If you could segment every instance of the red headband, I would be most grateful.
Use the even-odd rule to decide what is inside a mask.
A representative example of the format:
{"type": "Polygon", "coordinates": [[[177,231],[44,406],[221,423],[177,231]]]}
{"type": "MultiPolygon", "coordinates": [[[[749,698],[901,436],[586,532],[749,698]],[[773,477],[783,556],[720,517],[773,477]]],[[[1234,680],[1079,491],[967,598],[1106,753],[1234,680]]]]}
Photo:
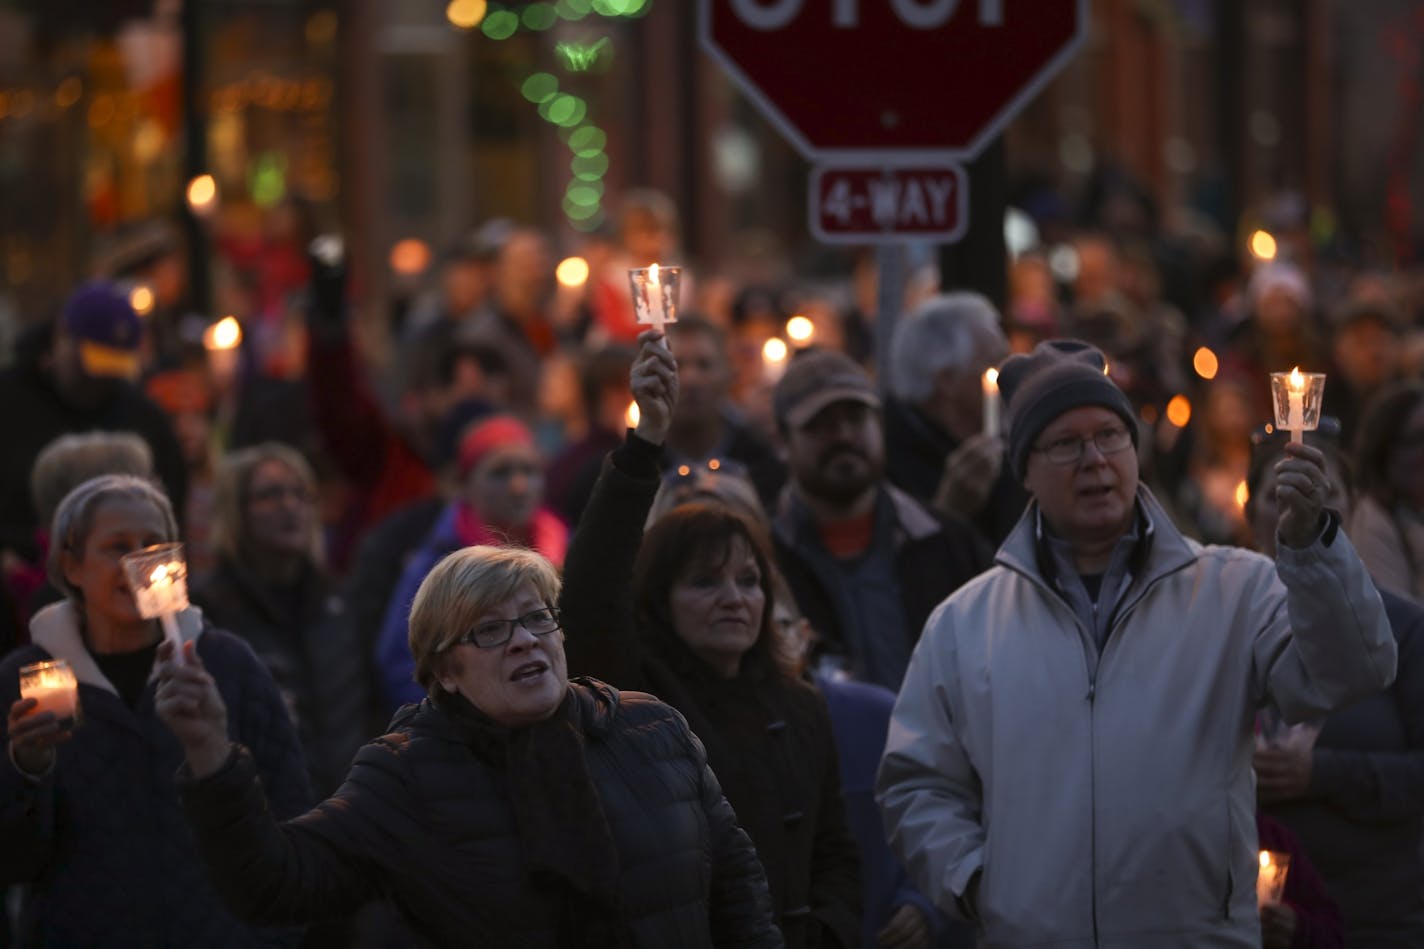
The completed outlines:
{"type": "Polygon", "coordinates": [[[533,435],[523,423],[510,415],[498,415],[477,423],[467,430],[461,440],[459,450],[459,471],[462,478],[468,475],[491,450],[512,445],[534,446],[533,435]]]}

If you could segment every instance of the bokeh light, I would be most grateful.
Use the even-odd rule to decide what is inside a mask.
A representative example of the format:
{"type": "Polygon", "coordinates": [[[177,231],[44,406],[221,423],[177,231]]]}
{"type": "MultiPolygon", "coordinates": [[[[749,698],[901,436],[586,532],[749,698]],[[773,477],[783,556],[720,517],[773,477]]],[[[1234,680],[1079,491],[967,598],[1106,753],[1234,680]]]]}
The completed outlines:
{"type": "Polygon", "coordinates": [[[1214,379],[1219,369],[1219,362],[1215,353],[1207,347],[1199,347],[1193,357],[1193,367],[1197,374],[1203,379],[1208,381],[1214,379]]]}

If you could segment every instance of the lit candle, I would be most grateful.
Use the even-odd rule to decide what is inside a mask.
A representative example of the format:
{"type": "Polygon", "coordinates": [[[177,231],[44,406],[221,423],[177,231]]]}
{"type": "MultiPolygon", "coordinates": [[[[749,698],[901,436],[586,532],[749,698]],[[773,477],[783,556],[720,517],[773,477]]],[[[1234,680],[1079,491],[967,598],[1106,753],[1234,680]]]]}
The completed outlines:
{"type": "Polygon", "coordinates": [[[1287,428],[1291,433],[1291,441],[1298,444],[1303,442],[1304,420],[1304,395],[1305,381],[1298,367],[1294,367],[1289,376],[1288,387],[1288,415],[1287,428]]]}
{"type": "Polygon", "coordinates": [[[48,711],[54,713],[62,728],[71,728],[75,723],[78,699],[77,682],[72,669],[62,659],[22,667],[20,671],[20,692],[22,698],[33,698],[38,703],[32,714],[48,711]]]}
{"type": "Polygon", "coordinates": [[[1289,854],[1262,850],[1259,854],[1259,869],[1257,883],[1258,908],[1266,905],[1281,902],[1289,864],[1289,854]]]}
{"type": "Polygon", "coordinates": [[[659,265],[655,263],[649,266],[647,294],[650,320],[658,332],[664,332],[665,313],[663,301],[663,291],[659,279],[659,265]]]}
{"type": "Polygon", "coordinates": [[[207,354],[210,374],[217,388],[225,391],[231,383],[236,373],[240,345],[242,340],[242,330],[239,322],[234,316],[227,316],[207,328],[203,335],[203,344],[207,354]]]}
{"type": "Polygon", "coordinates": [[[1001,433],[1001,399],[997,381],[999,372],[994,367],[985,371],[982,377],[983,411],[983,421],[982,430],[984,435],[990,437],[999,437],[1001,433]]]}
{"type": "Polygon", "coordinates": [[[165,638],[173,644],[176,659],[181,660],[182,640],[175,615],[189,606],[186,565],[182,557],[182,545],[177,543],[154,546],[125,555],[121,560],[140,615],[146,619],[159,619],[165,638]]]}
{"type": "MultiPolygon", "coordinates": [[[[629,271],[630,285],[638,323],[651,325],[660,333],[665,332],[665,323],[676,322],[677,315],[680,267],[661,267],[655,263],[645,269],[633,269],[629,271]]],[[[662,341],[666,349],[667,343],[665,336],[662,341]]]]}
{"type": "Polygon", "coordinates": [[[779,381],[785,371],[788,349],[786,343],[778,337],[772,337],[766,341],[762,349],[763,371],[764,380],[769,384],[774,384],[779,381]]]}

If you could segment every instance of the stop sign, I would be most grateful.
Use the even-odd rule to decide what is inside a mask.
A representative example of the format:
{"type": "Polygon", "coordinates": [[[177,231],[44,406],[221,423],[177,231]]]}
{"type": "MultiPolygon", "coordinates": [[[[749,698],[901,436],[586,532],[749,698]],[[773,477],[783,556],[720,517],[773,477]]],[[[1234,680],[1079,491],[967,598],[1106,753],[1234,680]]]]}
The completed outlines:
{"type": "Polygon", "coordinates": [[[1060,68],[1087,35],[1090,0],[703,0],[700,29],[703,46],[722,63],[740,87],[807,158],[867,158],[883,154],[930,153],[968,159],[976,155],[1060,68]]]}

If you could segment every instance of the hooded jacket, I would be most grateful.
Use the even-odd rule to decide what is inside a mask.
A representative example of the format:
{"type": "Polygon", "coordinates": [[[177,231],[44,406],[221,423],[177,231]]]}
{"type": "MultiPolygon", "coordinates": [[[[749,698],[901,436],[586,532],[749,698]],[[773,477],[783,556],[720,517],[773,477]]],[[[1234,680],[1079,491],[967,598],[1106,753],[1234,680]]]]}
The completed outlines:
{"type": "MultiPolygon", "coordinates": [[[[124,702],[85,648],[71,603],[63,602],[41,610],[31,622],[33,644],[15,651],[0,662],[0,698],[6,709],[19,697],[17,671],[23,665],[55,658],[67,661],[76,674],[83,721],[57,752],[55,768],[37,780],[21,774],[10,761],[0,757],[0,883],[30,883],[31,891],[18,945],[75,946],[189,946],[234,947],[297,943],[299,933],[255,930],[229,914],[207,878],[181,812],[172,777],[185,756],[177,739],[154,713],[155,680],[151,678],[133,709],[124,702]]],[[[299,813],[311,803],[302,753],[279,693],[268,672],[244,642],[206,624],[200,611],[192,607],[177,616],[183,640],[196,642],[197,653],[216,683],[226,705],[229,735],[252,749],[255,772],[261,775],[263,805],[283,818],[299,813]]]]}
{"type": "Polygon", "coordinates": [[[978,917],[982,946],[1138,949],[1185,946],[1259,947],[1254,881],[1257,858],[1252,750],[1255,711],[1272,702],[1290,722],[1320,715],[1350,698],[1387,687],[1395,672],[1396,648],[1378,595],[1344,534],[1331,526],[1305,550],[1281,545],[1276,561],[1233,547],[1202,547],[1177,532],[1148,490],[1139,487],[1138,504],[1146,522],[1102,650],[1041,569],[1038,506],[1033,504],[1000,550],[994,567],[951,596],[929,619],[897,701],[877,785],[888,834],[921,889],[945,908],[978,917]],[[982,872],[974,907],[962,901],[975,872],[982,872]]]}

